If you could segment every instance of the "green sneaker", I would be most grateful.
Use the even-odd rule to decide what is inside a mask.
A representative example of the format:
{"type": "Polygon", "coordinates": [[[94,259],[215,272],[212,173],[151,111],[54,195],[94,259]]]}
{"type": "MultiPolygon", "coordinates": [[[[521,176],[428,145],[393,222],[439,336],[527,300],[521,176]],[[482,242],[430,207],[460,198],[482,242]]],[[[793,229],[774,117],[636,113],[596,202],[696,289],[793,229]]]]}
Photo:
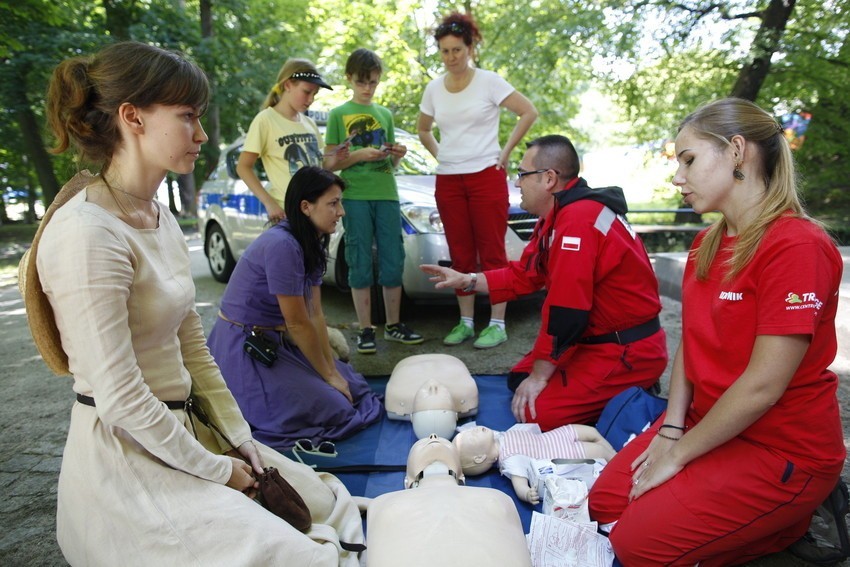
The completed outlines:
{"type": "Polygon", "coordinates": [[[450,346],[458,345],[471,338],[474,336],[474,330],[461,321],[459,324],[454,327],[448,335],[444,338],[443,343],[450,346]]]}
{"type": "Polygon", "coordinates": [[[480,349],[486,349],[495,347],[507,341],[508,339],[506,331],[497,325],[490,325],[481,332],[477,340],[473,344],[474,347],[480,349]]]}

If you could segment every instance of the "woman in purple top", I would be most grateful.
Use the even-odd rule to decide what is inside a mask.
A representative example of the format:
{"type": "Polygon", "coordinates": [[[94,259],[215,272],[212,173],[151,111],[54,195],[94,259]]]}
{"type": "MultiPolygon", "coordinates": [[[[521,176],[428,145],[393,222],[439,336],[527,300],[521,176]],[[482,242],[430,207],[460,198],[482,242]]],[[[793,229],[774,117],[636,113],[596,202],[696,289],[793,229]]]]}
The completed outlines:
{"type": "Polygon", "coordinates": [[[365,379],[349,365],[334,359],[329,342],[319,287],[325,266],[329,238],[344,213],[341,200],[344,181],[332,173],[317,167],[305,167],[295,173],[287,190],[284,205],[286,218],[263,233],[248,247],[235,268],[222,299],[219,317],[208,339],[208,345],[257,440],[280,450],[292,447],[298,439],[309,438],[315,443],[347,437],[380,418],[382,407],[379,396],[371,391],[365,379]],[[278,358],[268,367],[245,351],[245,341],[253,334],[273,342],[278,358]]]}

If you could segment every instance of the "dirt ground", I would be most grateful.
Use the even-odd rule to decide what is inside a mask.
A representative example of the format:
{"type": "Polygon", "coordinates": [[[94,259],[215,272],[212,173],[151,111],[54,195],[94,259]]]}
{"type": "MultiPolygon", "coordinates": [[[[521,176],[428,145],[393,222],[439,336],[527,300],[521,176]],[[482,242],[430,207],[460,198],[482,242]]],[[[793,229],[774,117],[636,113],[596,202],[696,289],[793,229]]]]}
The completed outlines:
{"type": "MultiPolygon", "coordinates": [[[[0,409],[0,486],[3,492],[0,509],[0,565],[66,565],[55,541],[56,486],[72,402],[71,378],[52,376],[41,360],[30,337],[23,305],[14,275],[0,276],[0,359],[3,369],[0,378],[4,399],[0,409]]],[[[536,333],[539,317],[540,299],[510,303],[507,314],[509,342],[494,350],[477,351],[469,343],[448,349],[440,340],[457,321],[457,307],[452,305],[407,305],[403,314],[404,320],[428,339],[423,344],[413,347],[379,341],[378,354],[369,356],[352,354],[352,364],[366,375],[389,375],[398,360],[415,353],[444,352],[460,357],[474,374],[503,374],[529,347],[536,333]]],[[[188,237],[197,291],[197,304],[208,332],[214,321],[224,286],[210,277],[198,238],[190,233],[188,237]]],[[[354,312],[348,295],[329,289],[323,292],[324,305],[330,324],[343,330],[354,349],[354,312]]],[[[671,353],[680,338],[680,303],[665,297],[661,323],[666,330],[671,353]]],[[[840,397],[846,439],[850,439],[850,367],[836,367],[841,375],[840,397]]],[[[805,565],[784,553],[749,564],[761,566],[805,565]]],[[[479,330],[485,326],[489,313],[485,305],[477,309],[476,326],[479,330]]],[[[666,372],[662,381],[664,392],[669,378],[666,372]]],[[[849,478],[850,466],[845,462],[845,478],[849,478]]]]}

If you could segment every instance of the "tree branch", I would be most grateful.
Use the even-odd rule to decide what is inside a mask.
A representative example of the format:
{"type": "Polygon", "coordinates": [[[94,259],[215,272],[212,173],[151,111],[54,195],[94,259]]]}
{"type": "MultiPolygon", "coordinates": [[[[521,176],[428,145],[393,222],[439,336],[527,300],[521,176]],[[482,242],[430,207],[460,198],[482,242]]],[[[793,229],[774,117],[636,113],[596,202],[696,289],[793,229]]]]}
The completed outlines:
{"type": "Polygon", "coordinates": [[[671,9],[675,9],[696,15],[696,21],[700,20],[713,12],[717,12],[720,18],[726,20],[730,20],[756,18],[761,18],[765,15],[763,10],[752,11],[735,14],[730,13],[729,9],[726,3],[719,2],[713,3],[703,7],[690,6],[680,2],[673,2],[666,0],[657,0],[655,5],[662,8],[671,9]]]}

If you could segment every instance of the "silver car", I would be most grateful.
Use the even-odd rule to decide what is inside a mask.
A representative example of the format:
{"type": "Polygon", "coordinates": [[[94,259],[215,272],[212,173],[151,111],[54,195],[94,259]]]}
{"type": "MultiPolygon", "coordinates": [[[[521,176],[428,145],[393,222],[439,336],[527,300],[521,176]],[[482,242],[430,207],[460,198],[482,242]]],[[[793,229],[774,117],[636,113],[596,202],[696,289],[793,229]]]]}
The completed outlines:
{"type": "MultiPolygon", "coordinates": [[[[434,198],[436,162],[416,137],[402,130],[396,130],[396,141],[407,146],[408,152],[401,162],[396,172],[402,219],[402,233],[406,257],[403,276],[403,289],[406,296],[414,300],[448,298],[453,295],[453,290],[437,290],[418,266],[424,263],[450,265],[451,261],[441,220],[434,198]]],[[[247,247],[267,226],[267,214],[264,206],[237,175],[236,166],[244,140],[240,139],[224,151],[217,168],[201,188],[198,207],[199,229],[204,239],[204,249],[213,277],[220,282],[227,282],[238,259],[247,247]]],[[[509,227],[504,236],[509,259],[519,258],[536,222],[536,217],[519,208],[519,191],[510,185],[509,227]]],[[[348,290],[348,270],[344,255],[343,226],[340,222],[330,241],[328,262],[324,280],[344,291],[348,290]]],[[[266,176],[258,159],[258,176],[265,181],[266,176]]]]}

